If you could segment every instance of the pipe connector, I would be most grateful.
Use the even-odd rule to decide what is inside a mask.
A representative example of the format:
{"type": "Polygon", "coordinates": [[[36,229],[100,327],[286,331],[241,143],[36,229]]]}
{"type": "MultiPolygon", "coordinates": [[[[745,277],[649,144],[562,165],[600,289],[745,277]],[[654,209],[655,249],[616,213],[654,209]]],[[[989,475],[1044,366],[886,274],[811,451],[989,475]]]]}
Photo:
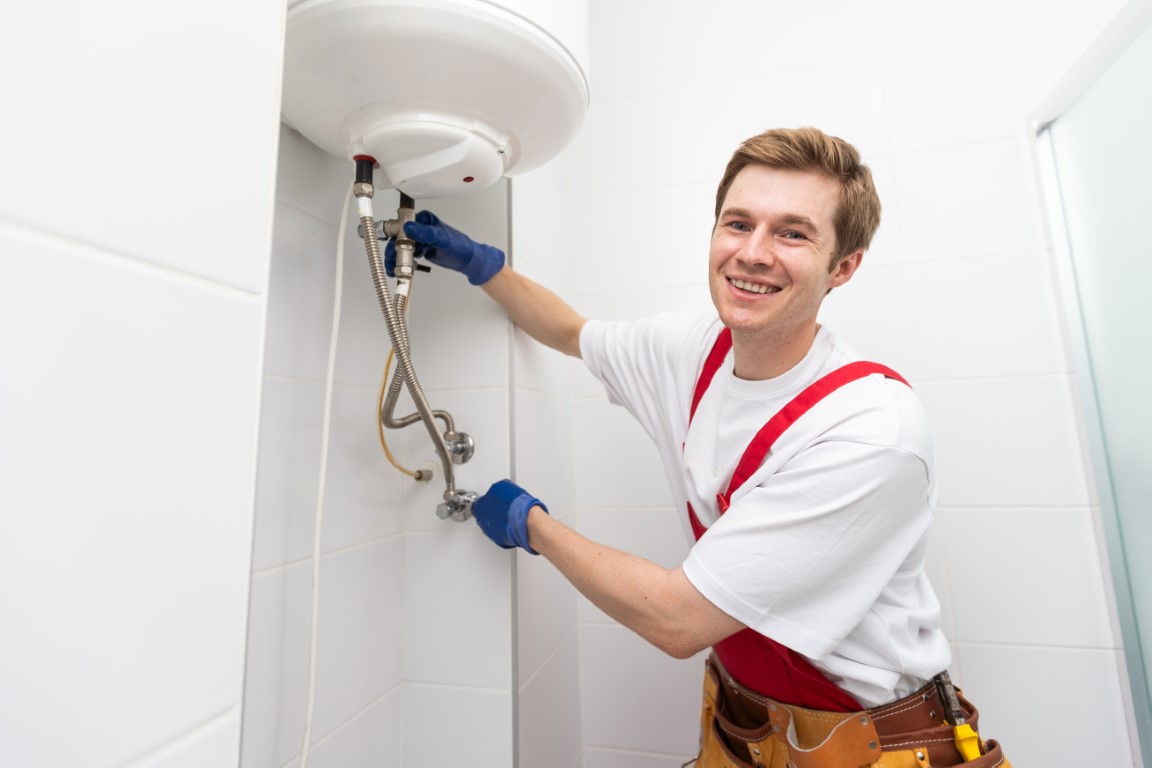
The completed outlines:
{"type": "Polygon", "coordinates": [[[445,445],[448,450],[452,462],[456,464],[462,464],[470,460],[474,454],[475,446],[473,438],[466,433],[450,431],[444,434],[445,445]]]}
{"type": "Polygon", "coordinates": [[[477,493],[469,491],[456,490],[445,492],[443,503],[437,506],[436,513],[440,519],[451,519],[457,522],[462,522],[472,518],[472,504],[478,497],[477,493]]]}

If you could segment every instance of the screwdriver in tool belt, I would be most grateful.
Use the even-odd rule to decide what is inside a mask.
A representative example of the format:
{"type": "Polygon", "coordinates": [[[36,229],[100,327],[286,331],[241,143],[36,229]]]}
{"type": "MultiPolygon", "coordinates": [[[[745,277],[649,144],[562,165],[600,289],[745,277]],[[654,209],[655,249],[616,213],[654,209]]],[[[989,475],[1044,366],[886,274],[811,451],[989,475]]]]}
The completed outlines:
{"type": "Polygon", "coordinates": [[[937,684],[946,709],[945,716],[949,724],[953,726],[954,738],[957,748],[964,760],[971,761],[981,756],[979,736],[966,721],[966,717],[957,697],[955,688],[946,671],[937,676],[937,684]]]}

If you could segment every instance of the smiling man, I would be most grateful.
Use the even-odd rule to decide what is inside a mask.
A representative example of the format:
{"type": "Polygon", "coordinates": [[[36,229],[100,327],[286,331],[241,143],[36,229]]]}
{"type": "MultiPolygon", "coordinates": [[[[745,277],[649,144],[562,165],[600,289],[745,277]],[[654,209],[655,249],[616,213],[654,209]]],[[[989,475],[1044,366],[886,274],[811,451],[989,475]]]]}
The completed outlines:
{"type": "Polygon", "coordinates": [[[653,438],[695,541],[684,564],[674,570],[592,541],[550,517],[544,504],[510,480],[497,483],[472,506],[478,524],[495,543],[543,555],[600,608],[668,654],[684,659],[711,647],[706,667],[699,768],[765,766],[1007,766],[996,743],[975,734],[976,711],[951,685],[945,672],[952,659],[923,565],[935,499],[933,449],[922,408],[911,388],[895,371],[861,358],[816,318],[825,295],[851,281],[880,222],[880,204],[870,173],[855,148],[814,128],[768,131],[745,141],[733,155],[719,185],[707,273],[715,314],[666,314],[630,324],[587,320],[551,292],[508,268],[500,250],[475,243],[424,211],[405,229],[428,261],[462,272],[502,306],[516,324],[541,343],[584,360],[614,402],[630,410],[653,438]]]}

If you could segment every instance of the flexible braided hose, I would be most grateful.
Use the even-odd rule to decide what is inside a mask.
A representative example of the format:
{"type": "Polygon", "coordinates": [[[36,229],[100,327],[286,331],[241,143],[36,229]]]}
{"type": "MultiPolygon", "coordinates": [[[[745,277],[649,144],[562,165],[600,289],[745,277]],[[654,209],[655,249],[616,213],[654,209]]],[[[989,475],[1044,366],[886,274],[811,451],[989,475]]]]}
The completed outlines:
{"type": "Polygon", "coordinates": [[[363,196],[357,199],[364,242],[373,282],[395,354],[398,375],[402,376],[443,466],[446,488],[445,499],[456,492],[452,465],[444,439],[436,427],[431,407],[417,379],[412,365],[405,319],[397,310],[394,304],[376,233],[376,225],[372,214],[370,198],[363,196]]]}

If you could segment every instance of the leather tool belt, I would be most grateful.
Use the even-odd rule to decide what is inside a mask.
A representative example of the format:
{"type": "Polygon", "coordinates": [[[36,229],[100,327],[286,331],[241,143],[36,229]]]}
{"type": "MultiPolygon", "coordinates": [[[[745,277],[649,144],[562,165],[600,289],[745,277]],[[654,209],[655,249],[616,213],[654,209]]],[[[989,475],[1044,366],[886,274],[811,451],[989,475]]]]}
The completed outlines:
{"type": "MultiPolygon", "coordinates": [[[[714,654],[707,660],[701,721],[701,754],[689,764],[699,768],[918,768],[953,766],[972,768],[1012,768],[995,741],[980,742],[980,756],[966,761],[958,749],[948,700],[955,689],[943,687],[935,680],[910,696],[876,708],[853,713],[812,710],[771,700],[743,687],[727,674],[714,654]]],[[[975,730],[979,712],[958,691],[954,691],[965,723],[975,730]]]]}

